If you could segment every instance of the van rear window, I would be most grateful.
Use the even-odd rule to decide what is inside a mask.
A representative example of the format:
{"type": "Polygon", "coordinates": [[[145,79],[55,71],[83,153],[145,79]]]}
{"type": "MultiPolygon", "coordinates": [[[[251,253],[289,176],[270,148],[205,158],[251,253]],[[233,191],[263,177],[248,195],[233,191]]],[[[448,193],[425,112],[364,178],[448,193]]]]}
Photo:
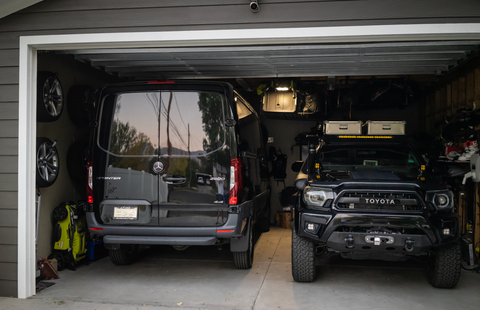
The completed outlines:
{"type": "Polygon", "coordinates": [[[115,94],[107,96],[102,102],[101,111],[100,129],[97,142],[100,148],[109,153],[116,156],[134,157],[143,156],[149,157],[153,155],[166,156],[204,156],[223,147],[225,139],[225,118],[226,100],[222,94],[211,92],[183,91],[157,91],[153,92],[136,92],[115,94]]]}

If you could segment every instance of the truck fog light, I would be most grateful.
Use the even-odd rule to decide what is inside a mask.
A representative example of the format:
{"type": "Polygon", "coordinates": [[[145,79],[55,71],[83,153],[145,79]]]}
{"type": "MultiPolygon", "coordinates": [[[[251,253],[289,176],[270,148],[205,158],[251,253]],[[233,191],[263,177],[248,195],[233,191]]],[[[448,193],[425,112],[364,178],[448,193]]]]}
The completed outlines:
{"type": "Polygon", "coordinates": [[[315,233],[317,231],[318,225],[319,224],[311,223],[306,223],[306,230],[309,232],[315,233]]]}
{"type": "Polygon", "coordinates": [[[448,228],[444,228],[443,231],[443,235],[450,235],[450,229],[448,228]]]}

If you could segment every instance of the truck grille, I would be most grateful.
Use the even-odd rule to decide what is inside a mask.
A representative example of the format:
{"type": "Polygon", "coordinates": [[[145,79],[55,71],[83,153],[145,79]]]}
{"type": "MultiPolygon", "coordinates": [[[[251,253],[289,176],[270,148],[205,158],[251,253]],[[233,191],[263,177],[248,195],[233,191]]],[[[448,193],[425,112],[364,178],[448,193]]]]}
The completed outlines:
{"type": "Polygon", "coordinates": [[[423,204],[419,196],[413,192],[403,192],[381,191],[372,192],[370,191],[343,191],[338,195],[336,200],[334,203],[335,207],[340,210],[365,210],[376,211],[374,210],[383,211],[419,211],[423,210],[423,204]]]}

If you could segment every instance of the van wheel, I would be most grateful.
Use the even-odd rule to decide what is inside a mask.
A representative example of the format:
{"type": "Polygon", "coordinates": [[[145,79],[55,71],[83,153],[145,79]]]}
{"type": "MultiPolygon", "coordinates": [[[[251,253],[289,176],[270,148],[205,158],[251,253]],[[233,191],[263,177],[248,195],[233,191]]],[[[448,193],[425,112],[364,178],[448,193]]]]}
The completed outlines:
{"type": "Polygon", "coordinates": [[[253,261],[254,252],[253,235],[253,224],[250,219],[250,221],[249,226],[246,238],[248,238],[248,247],[246,251],[240,252],[231,252],[233,253],[233,257],[234,263],[237,269],[249,269],[252,267],[253,261]]]}
{"type": "Polygon", "coordinates": [[[60,166],[59,156],[57,150],[55,146],[50,139],[42,137],[36,138],[36,187],[48,187],[52,185],[56,180],[59,173],[59,164],[60,166]]]}
{"type": "Polygon", "coordinates": [[[38,72],[37,77],[37,122],[53,122],[59,118],[63,110],[64,101],[64,97],[62,87],[55,73],[49,72],[38,72]]]}
{"type": "Polygon", "coordinates": [[[315,244],[308,240],[297,235],[295,225],[292,225],[292,276],[296,282],[310,282],[314,281],[316,276],[315,253],[315,244]]]}
{"type": "Polygon", "coordinates": [[[121,244],[119,249],[117,250],[109,250],[109,255],[112,262],[117,266],[126,265],[132,264],[136,260],[138,252],[138,245],[136,244],[121,244]]]}
{"type": "Polygon", "coordinates": [[[459,243],[456,243],[440,248],[430,255],[427,267],[427,276],[431,285],[438,288],[452,288],[456,286],[459,280],[461,271],[461,247],[459,243]]]}

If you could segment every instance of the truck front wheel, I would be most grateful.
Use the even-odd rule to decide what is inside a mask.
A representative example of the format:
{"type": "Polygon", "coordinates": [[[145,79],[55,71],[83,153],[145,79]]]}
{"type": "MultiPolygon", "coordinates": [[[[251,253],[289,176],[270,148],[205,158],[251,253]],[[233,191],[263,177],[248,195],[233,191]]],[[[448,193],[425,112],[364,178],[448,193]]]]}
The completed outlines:
{"type": "Polygon", "coordinates": [[[432,286],[439,288],[452,288],[456,286],[459,280],[461,271],[461,247],[459,243],[455,243],[450,245],[442,247],[431,253],[428,261],[427,274],[428,279],[432,286]]]}
{"type": "Polygon", "coordinates": [[[292,230],[292,276],[296,282],[311,282],[315,280],[316,275],[315,252],[315,244],[308,240],[297,235],[295,225],[293,225],[292,230]]]}

